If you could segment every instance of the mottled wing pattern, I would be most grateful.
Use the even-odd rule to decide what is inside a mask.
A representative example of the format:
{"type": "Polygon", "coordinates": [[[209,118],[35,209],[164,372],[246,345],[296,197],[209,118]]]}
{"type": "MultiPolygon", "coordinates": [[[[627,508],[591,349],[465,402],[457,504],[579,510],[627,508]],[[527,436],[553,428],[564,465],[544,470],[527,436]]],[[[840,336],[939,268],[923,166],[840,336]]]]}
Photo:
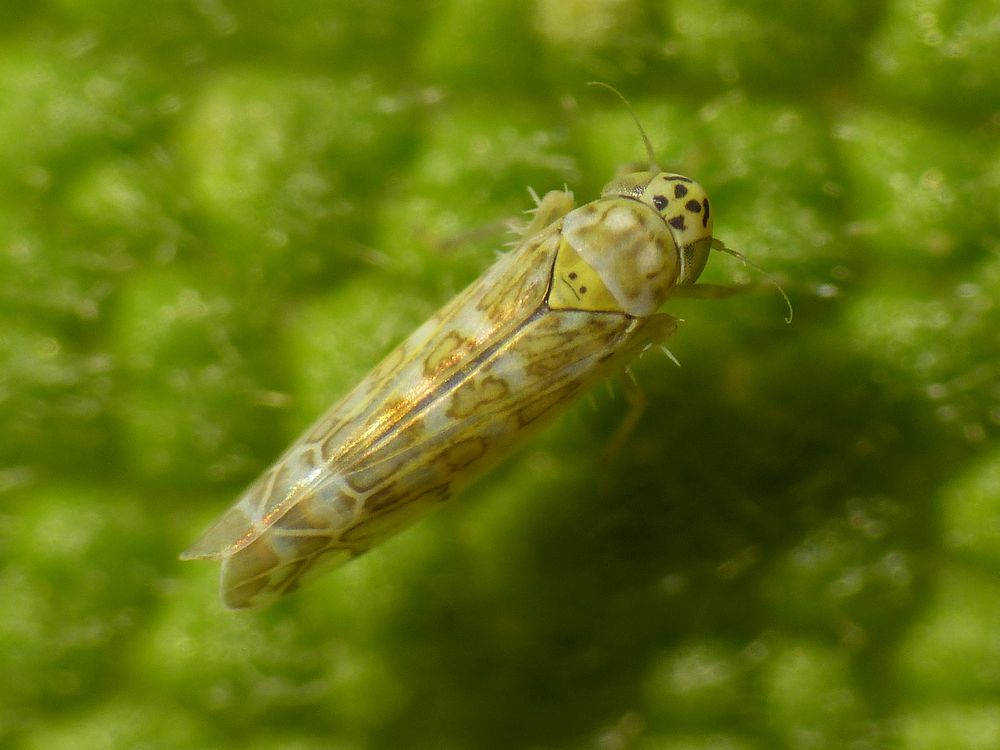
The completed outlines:
{"type": "Polygon", "coordinates": [[[558,224],[527,239],[518,249],[504,255],[474,283],[457,296],[388,355],[354,390],[322,416],[276,463],[249,487],[239,501],[181,556],[185,559],[228,557],[251,544],[279,518],[285,517],[296,504],[308,498],[326,510],[326,522],[336,529],[354,517],[354,511],[343,504],[340,480],[341,466],[354,466],[388,435],[398,433],[398,423],[427,400],[432,393],[495,342],[509,336],[544,299],[559,238],[558,224]]]}
{"type": "Polygon", "coordinates": [[[654,336],[660,339],[673,330],[673,319],[663,315],[641,321],[619,314],[593,314],[569,311],[535,316],[476,364],[475,368],[415,414],[392,435],[356,458],[358,462],[323,480],[250,544],[226,557],[223,564],[223,592],[227,605],[238,608],[266,603],[367,550],[443,502],[544,423],[622,359],[630,358],[654,336]]]}
{"type": "Polygon", "coordinates": [[[709,205],[700,186],[683,176],[639,171],[608,184],[599,200],[573,211],[569,191],[551,193],[541,200],[526,239],[395,349],[358,386],[314,424],[183,557],[221,557],[223,598],[228,607],[241,608],[266,604],[326,570],[359,555],[453,495],[599,379],[675,331],[675,319],[654,313],[678,286],[694,287],[712,243],[709,205]]]}

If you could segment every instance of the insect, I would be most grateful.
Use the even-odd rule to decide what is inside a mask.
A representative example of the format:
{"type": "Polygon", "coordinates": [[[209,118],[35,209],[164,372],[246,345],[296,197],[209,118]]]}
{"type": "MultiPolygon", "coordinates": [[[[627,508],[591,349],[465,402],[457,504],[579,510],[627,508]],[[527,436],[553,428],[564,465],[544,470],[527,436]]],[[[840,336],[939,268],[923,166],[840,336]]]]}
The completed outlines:
{"type": "Polygon", "coordinates": [[[671,172],[639,171],[616,178],[604,187],[599,199],[576,208],[568,190],[546,193],[520,242],[400,344],[354,389],[315,422],[181,558],[186,559],[221,558],[221,595],[227,608],[242,609],[266,605],[331,569],[353,559],[447,501],[569,405],[592,384],[622,368],[650,345],[661,343],[675,331],[677,319],[657,311],[671,295],[698,296],[696,283],[713,246],[711,201],[697,181],[671,172]]]}

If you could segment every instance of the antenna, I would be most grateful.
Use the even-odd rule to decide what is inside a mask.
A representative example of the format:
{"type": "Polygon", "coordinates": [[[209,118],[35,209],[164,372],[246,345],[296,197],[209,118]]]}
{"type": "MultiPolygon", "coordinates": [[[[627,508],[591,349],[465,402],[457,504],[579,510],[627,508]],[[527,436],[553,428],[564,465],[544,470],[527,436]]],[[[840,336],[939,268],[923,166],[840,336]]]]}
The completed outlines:
{"type": "Polygon", "coordinates": [[[792,322],[794,313],[792,304],[788,296],[782,287],[773,276],[757,264],[752,261],[742,253],[726,246],[722,240],[712,237],[712,249],[728,254],[738,259],[746,266],[753,269],[762,275],[767,282],[775,287],[783,298],[789,313],[784,319],[788,325],[792,322]]]}
{"type": "Polygon", "coordinates": [[[649,163],[650,171],[660,171],[656,164],[654,149],[637,115],[629,101],[622,93],[612,86],[606,83],[598,81],[591,81],[585,85],[600,87],[612,92],[615,96],[619,98],[626,108],[636,125],[640,133],[645,146],[649,163]]]}

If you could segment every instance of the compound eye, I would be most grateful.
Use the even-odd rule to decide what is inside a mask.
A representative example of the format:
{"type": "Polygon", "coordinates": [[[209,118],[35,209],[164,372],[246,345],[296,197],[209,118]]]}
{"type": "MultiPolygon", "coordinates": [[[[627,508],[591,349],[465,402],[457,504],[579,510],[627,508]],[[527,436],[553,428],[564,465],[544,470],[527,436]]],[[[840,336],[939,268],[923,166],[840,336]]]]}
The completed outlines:
{"type": "Polygon", "coordinates": [[[648,185],[657,175],[651,172],[636,172],[623,175],[606,184],[602,189],[601,193],[602,197],[624,197],[642,200],[648,185]]]}

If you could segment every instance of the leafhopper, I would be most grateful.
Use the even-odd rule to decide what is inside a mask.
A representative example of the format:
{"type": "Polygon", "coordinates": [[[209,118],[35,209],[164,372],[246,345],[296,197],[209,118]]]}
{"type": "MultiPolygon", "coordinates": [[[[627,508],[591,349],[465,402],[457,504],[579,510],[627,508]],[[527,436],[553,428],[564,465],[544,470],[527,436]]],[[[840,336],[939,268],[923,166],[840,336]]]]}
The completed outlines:
{"type": "Polygon", "coordinates": [[[220,558],[222,599],[228,608],[241,609],[267,605],[327,571],[358,556],[446,502],[566,408],[597,381],[620,370],[650,345],[660,344],[676,330],[676,319],[658,311],[671,296],[699,294],[697,282],[713,246],[713,214],[707,192],[691,178],[668,172],[640,170],[608,182],[598,199],[576,208],[568,190],[545,194],[520,242],[401,343],[351,391],[322,416],[182,555],[183,559],[220,558]]]}

